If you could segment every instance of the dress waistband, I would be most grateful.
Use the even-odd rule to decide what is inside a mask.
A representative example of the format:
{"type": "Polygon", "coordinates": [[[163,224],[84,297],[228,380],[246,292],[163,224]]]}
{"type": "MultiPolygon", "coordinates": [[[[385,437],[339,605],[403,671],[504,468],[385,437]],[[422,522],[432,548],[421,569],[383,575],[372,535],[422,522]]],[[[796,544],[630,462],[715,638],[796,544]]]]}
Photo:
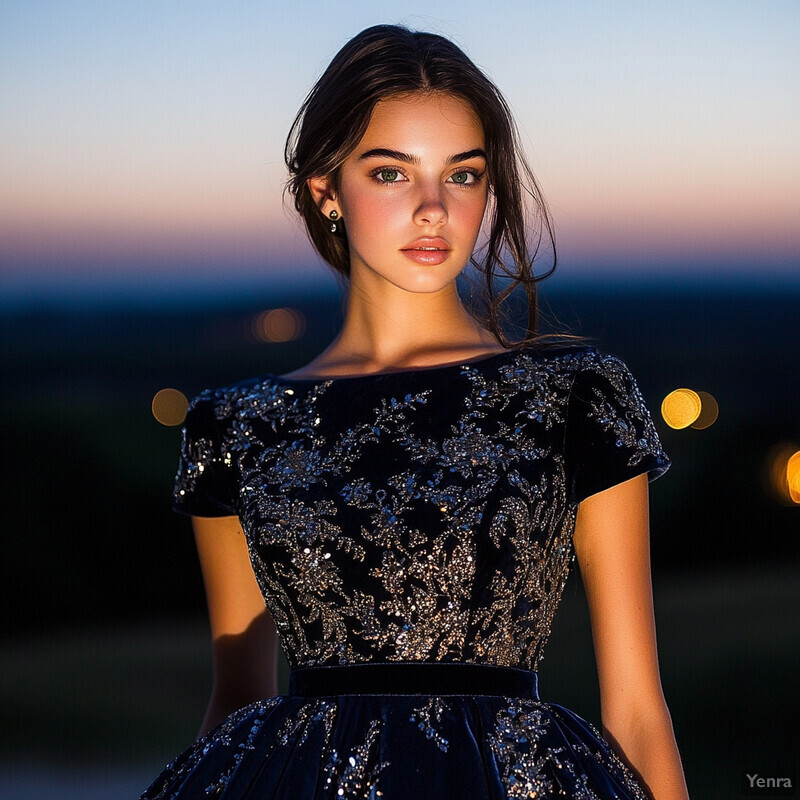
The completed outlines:
{"type": "Polygon", "coordinates": [[[400,662],[298,667],[290,670],[288,695],[314,697],[332,695],[404,694],[421,695],[496,695],[538,700],[538,680],[536,672],[524,669],[492,665],[457,662],[400,662]]]}

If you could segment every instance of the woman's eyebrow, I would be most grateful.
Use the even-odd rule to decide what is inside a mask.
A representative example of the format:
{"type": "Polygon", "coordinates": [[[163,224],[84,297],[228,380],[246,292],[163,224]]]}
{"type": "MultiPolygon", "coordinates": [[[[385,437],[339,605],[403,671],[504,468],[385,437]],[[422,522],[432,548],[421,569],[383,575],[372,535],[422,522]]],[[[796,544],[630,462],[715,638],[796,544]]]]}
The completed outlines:
{"type": "Polygon", "coordinates": [[[358,160],[364,160],[379,157],[411,164],[419,164],[420,160],[418,156],[413,156],[396,150],[385,148],[374,148],[363,153],[359,156],[358,160]]]}
{"type": "Polygon", "coordinates": [[[479,147],[474,149],[455,154],[449,158],[449,163],[452,163],[469,160],[475,158],[480,158],[488,162],[488,158],[485,151],[479,147]]]}
{"type": "MultiPolygon", "coordinates": [[[[385,148],[373,148],[359,155],[358,160],[364,160],[372,158],[384,158],[411,164],[417,165],[421,162],[419,156],[410,155],[396,150],[385,148]]],[[[448,163],[453,163],[478,158],[488,161],[487,155],[483,149],[479,148],[475,148],[470,150],[454,154],[448,158],[448,163]]]]}

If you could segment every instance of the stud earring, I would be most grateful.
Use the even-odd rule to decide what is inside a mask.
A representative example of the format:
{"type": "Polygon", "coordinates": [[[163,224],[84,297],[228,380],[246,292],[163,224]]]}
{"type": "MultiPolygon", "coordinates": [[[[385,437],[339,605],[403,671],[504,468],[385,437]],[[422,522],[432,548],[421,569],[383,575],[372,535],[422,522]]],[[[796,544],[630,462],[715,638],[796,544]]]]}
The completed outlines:
{"type": "Polygon", "coordinates": [[[331,210],[329,216],[332,221],[330,225],[330,229],[331,233],[337,233],[337,225],[335,221],[339,216],[337,210],[331,210]]]}

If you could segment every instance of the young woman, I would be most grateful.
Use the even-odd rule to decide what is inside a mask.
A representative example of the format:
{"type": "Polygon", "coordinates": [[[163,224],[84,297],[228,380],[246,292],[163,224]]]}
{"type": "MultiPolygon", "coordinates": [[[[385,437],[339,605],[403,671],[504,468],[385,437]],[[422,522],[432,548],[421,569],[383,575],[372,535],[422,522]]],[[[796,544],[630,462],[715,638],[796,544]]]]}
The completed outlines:
{"type": "Polygon", "coordinates": [[[357,35],[334,59],[299,112],[286,147],[291,192],[317,251],[348,280],[347,314],[340,334],[317,358],[288,376],[266,376],[199,395],[188,414],[175,496],[175,510],[191,515],[208,597],[214,650],[215,686],[199,739],[158,777],[143,798],[372,798],[429,800],[543,798],[686,800],[687,790],[658,674],[648,555],[648,483],[670,466],[633,377],[620,359],[574,341],[547,342],[535,332],[534,244],[551,232],[545,205],[520,153],[509,111],[498,91],[458,48],[439,36],[380,25],[357,35]],[[572,560],[576,554],[588,597],[601,691],[603,733],[560,705],[538,699],[536,671],[572,560]],[[503,300],[517,286],[527,291],[530,311],[527,337],[512,344],[501,326],[503,300]],[[484,316],[466,310],[455,281],[471,262],[484,275],[484,316]],[[277,696],[276,655],[279,640],[292,667],[288,695],[277,696]],[[534,230],[525,212],[526,195],[539,212],[534,230]]]}

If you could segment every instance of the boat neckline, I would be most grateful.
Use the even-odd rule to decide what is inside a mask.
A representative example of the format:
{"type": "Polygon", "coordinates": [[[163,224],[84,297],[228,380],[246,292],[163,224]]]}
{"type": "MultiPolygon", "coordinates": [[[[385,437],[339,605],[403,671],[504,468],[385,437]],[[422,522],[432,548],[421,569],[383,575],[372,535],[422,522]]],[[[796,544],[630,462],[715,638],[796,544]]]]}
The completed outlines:
{"type": "Polygon", "coordinates": [[[378,379],[401,375],[436,372],[460,368],[492,361],[508,355],[522,353],[522,347],[513,347],[479,357],[442,364],[416,367],[406,369],[383,371],[353,375],[335,375],[304,378],[296,378],[272,374],[268,375],[272,379],[287,384],[317,384],[344,381],[355,381],[369,379],[378,379]]]}

